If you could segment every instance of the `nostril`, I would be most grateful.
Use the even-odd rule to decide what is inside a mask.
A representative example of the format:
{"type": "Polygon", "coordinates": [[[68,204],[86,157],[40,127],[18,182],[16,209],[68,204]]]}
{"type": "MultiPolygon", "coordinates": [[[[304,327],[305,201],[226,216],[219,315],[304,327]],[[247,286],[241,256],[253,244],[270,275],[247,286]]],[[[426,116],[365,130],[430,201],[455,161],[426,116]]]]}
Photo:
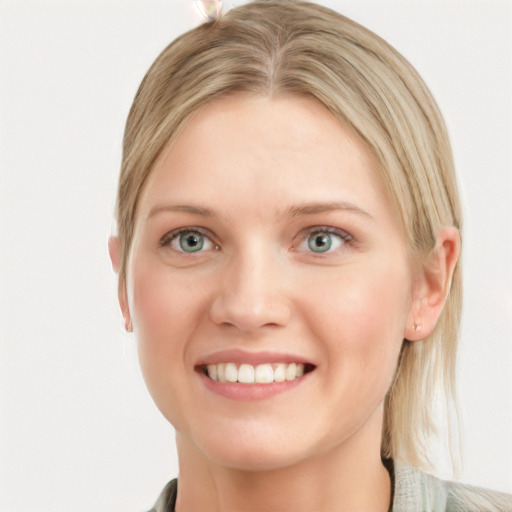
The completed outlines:
{"type": "Polygon", "coordinates": [[[233,295],[226,294],[216,298],[213,302],[210,309],[210,318],[215,324],[225,326],[233,326],[242,331],[248,332],[264,328],[270,328],[274,329],[284,326],[288,323],[291,314],[289,305],[284,303],[284,300],[280,300],[276,297],[271,296],[252,298],[249,293],[241,297],[233,295]]]}

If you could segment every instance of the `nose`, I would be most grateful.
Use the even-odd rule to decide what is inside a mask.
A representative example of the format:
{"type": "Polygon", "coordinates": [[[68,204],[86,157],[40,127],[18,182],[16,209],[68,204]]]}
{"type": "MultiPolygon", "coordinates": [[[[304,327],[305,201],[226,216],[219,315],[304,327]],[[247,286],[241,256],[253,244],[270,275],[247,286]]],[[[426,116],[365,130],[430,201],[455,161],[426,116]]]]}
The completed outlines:
{"type": "Polygon", "coordinates": [[[233,326],[243,332],[256,331],[261,328],[270,326],[275,327],[284,326],[288,323],[291,313],[291,305],[285,290],[285,275],[284,263],[275,255],[269,254],[269,251],[261,251],[251,250],[233,257],[227,264],[223,273],[219,290],[211,304],[210,317],[217,325],[233,326]]]}

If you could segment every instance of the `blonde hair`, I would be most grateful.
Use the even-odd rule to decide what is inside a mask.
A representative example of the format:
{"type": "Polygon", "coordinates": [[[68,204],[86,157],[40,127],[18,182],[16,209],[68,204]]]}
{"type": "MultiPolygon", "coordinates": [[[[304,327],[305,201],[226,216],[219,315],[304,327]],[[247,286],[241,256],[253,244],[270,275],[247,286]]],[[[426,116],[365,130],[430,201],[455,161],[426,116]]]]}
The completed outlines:
{"type": "MultiPolygon", "coordinates": [[[[232,10],[216,22],[203,25],[179,37],[160,54],[145,76],[136,95],[127,121],[123,146],[123,156],[116,211],[121,250],[120,281],[124,281],[139,197],[155,161],[165,146],[176,137],[187,121],[205,105],[222,96],[242,91],[258,95],[307,94],[321,102],[333,115],[352,128],[377,159],[391,198],[401,218],[411,252],[420,259],[434,249],[437,234],[445,226],[463,227],[451,149],[443,119],[429,90],[410,63],[380,37],[344,16],[319,5],[295,0],[258,0],[232,10]]],[[[455,403],[454,371],[462,297],[462,282],[459,264],[455,270],[449,295],[435,331],[422,342],[404,342],[395,380],[386,397],[381,456],[405,461],[417,467],[429,467],[429,439],[435,428],[429,409],[439,386],[443,389],[447,407],[455,403]]]]}

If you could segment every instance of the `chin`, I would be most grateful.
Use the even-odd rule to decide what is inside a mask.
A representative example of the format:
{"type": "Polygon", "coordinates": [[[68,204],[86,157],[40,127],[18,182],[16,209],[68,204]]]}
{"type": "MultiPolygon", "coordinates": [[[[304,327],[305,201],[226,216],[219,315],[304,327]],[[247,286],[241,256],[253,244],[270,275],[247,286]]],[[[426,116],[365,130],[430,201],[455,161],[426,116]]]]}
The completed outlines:
{"type": "Polygon", "coordinates": [[[215,464],[244,471],[269,471],[291,466],[308,457],[309,452],[314,453],[314,449],[308,450],[303,441],[299,443],[295,442],[292,436],[286,436],[281,433],[272,433],[265,429],[255,433],[249,429],[242,432],[224,432],[220,435],[209,435],[204,438],[195,440],[195,444],[204,455],[215,464]]]}
{"type": "Polygon", "coordinates": [[[304,459],[298,453],[276,453],[275,445],[272,450],[263,450],[246,447],[233,447],[228,450],[217,450],[212,453],[206,454],[213,462],[221,466],[242,471],[253,471],[257,472],[278,470],[292,466],[304,459]]]}

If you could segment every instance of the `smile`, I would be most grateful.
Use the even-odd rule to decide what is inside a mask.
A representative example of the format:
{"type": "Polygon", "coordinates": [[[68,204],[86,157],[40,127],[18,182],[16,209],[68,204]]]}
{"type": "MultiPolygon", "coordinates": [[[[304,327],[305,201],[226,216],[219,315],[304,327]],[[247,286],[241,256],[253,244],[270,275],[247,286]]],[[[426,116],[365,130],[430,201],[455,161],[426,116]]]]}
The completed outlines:
{"type": "Polygon", "coordinates": [[[204,375],[215,381],[224,382],[248,384],[270,384],[275,382],[280,383],[288,381],[293,381],[312,371],[313,365],[298,363],[267,363],[255,365],[244,363],[238,365],[233,362],[223,362],[216,364],[210,364],[201,366],[204,375]]]}

